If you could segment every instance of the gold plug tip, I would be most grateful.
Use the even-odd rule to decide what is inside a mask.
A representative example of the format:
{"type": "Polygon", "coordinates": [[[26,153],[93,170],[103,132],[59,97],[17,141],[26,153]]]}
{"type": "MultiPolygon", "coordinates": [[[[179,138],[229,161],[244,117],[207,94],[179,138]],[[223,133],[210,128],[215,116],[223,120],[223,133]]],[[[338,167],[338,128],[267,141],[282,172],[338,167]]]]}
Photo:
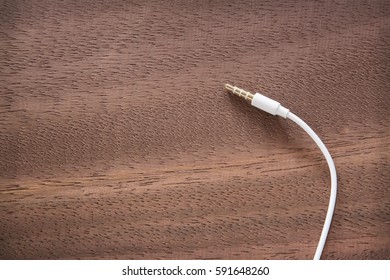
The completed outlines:
{"type": "Polygon", "coordinates": [[[225,86],[224,86],[227,91],[228,92],[238,96],[245,99],[246,100],[250,102],[251,102],[254,96],[253,94],[248,91],[246,91],[242,89],[227,83],[225,86]]]}
{"type": "Polygon", "coordinates": [[[224,86],[226,91],[230,93],[233,93],[234,87],[234,86],[227,83],[226,82],[225,86],[224,86]]]}

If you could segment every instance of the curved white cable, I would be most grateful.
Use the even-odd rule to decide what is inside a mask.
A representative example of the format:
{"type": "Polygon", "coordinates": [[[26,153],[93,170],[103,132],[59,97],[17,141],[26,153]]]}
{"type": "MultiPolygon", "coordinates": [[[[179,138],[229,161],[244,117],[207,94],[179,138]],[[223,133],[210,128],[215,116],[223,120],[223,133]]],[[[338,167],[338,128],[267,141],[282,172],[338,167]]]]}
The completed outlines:
{"type": "Polygon", "coordinates": [[[228,92],[230,92],[251,102],[251,105],[273,115],[277,115],[291,120],[300,126],[304,130],[305,130],[318,146],[323,154],[329,167],[331,180],[331,186],[330,199],[326,216],[320,239],[314,256],[314,260],[319,260],[321,256],[327,237],[330,227],[335,207],[337,190],[337,177],[335,165],[329,152],[321,140],[317,135],[304,121],[284,107],[278,102],[259,93],[253,94],[226,83],[225,88],[228,92]]]}
{"type": "Polygon", "coordinates": [[[331,223],[335,207],[337,190],[337,177],[335,165],[331,156],[329,152],[326,147],[321,140],[313,130],[301,119],[297,116],[291,112],[287,113],[287,118],[291,120],[300,126],[304,130],[305,130],[318,146],[323,154],[326,160],[329,167],[331,180],[331,188],[329,204],[324,224],[318,245],[315,253],[314,260],[320,260],[321,256],[327,237],[331,223]]]}

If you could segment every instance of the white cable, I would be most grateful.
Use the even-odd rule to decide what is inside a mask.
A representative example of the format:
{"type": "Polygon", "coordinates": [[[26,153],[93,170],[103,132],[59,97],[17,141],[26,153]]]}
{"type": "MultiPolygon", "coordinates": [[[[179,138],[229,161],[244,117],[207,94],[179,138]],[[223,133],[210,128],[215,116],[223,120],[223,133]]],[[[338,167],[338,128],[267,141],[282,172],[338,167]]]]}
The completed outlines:
{"type": "Polygon", "coordinates": [[[331,156],[325,145],[317,135],[304,121],[284,107],[280,103],[265,96],[259,93],[251,94],[251,93],[230,85],[226,83],[225,88],[230,92],[251,101],[251,105],[267,112],[273,115],[278,115],[291,120],[301,127],[305,131],[306,131],[318,146],[323,154],[329,167],[331,180],[331,187],[330,198],[327,213],[322,231],[318,245],[314,256],[314,260],[319,260],[326,242],[327,237],[331,223],[335,207],[337,190],[337,177],[335,165],[331,156]]]}
{"type": "Polygon", "coordinates": [[[323,154],[326,160],[329,167],[330,174],[331,180],[331,188],[329,204],[324,224],[318,245],[314,256],[314,260],[320,260],[321,256],[327,237],[331,223],[335,207],[337,190],[337,177],[335,165],[331,156],[329,152],[326,147],[321,140],[313,130],[301,119],[290,111],[287,116],[288,118],[300,126],[304,130],[305,130],[318,146],[323,154]]]}

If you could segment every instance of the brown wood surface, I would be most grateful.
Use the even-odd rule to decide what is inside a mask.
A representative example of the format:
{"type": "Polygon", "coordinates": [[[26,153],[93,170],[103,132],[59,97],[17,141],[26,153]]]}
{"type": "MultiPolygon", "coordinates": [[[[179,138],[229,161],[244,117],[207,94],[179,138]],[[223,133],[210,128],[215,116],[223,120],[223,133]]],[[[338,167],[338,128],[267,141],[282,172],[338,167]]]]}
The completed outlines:
{"type": "Polygon", "coordinates": [[[222,86],[228,82],[252,91],[260,91],[280,101],[309,123],[327,145],[337,165],[339,189],[334,219],[323,255],[324,259],[390,259],[390,177],[389,173],[390,37],[390,1],[75,1],[10,1],[0,0],[0,259],[309,259],[313,257],[325,217],[329,197],[330,181],[327,166],[318,148],[302,130],[290,121],[270,116],[225,93],[222,86]]]}

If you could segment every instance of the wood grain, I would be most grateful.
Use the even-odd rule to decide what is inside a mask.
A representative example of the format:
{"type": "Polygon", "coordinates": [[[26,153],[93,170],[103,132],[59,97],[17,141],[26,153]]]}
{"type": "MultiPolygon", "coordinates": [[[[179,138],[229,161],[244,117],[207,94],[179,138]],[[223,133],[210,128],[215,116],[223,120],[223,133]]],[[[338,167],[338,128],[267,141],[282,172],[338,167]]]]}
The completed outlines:
{"type": "Polygon", "coordinates": [[[222,84],[229,82],[252,91],[260,91],[280,101],[308,122],[321,137],[334,157],[339,177],[339,191],[334,219],[323,255],[324,259],[390,259],[390,241],[389,109],[390,101],[390,1],[151,1],[2,1],[0,5],[0,25],[0,259],[308,259],[313,257],[326,213],[330,181],[326,164],[317,148],[303,131],[287,120],[267,115],[224,93],[222,84]]]}

